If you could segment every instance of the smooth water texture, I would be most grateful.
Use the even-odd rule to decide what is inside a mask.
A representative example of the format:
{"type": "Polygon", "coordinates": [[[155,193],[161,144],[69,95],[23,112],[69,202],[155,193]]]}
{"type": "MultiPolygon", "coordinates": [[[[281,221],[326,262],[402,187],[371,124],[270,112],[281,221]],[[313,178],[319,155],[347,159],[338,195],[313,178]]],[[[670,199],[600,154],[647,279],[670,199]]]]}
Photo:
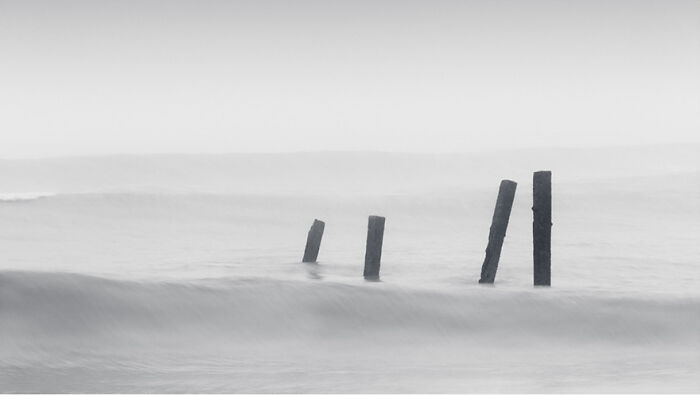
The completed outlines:
{"type": "Polygon", "coordinates": [[[0,391],[99,392],[700,392],[700,177],[697,146],[681,147],[525,151],[474,155],[326,154],[110,157],[0,162],[0,391]],[[532,288],[531,172],[547,168],[553,170],[552,288],[532,288]],[[504,177],[519,182],[494,287],[477,285],[499,183],[504,177]],[[367,216],[373,214],[387,217],[380,282],[365,282],[362,277],[367,216]],[[301,264],[307,230],[315,218],[326,221],[318,264],[301,264]]]}

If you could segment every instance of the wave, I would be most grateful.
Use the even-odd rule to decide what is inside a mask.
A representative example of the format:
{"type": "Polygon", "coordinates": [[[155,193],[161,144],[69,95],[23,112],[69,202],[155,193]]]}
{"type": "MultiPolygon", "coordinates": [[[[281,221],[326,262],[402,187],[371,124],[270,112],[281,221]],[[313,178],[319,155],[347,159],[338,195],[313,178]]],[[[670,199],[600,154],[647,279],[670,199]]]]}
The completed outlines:
{"type": "Polygon", "coordinates": [[[21,193],[0,193],[0,202],[17,202],[30,201],[48,197],[55,196],[55,193],[45,192],[23,192],[21,193]]]}
{"type": "Polygon", "coordinates": [[[542,289],[526,291],[509,291],[493,287],[434,292],[411,290],[380,282],[344,284],[322,281],[284,281],[250,277],[172,282],[119,281],[76,274],[0,271],[0,388],[1,392],[242,393],[482,392],[696,392],[698,387],[697,351],[700,344],[700,300],[695,297],[635,298],[542,289]]]}
{"type": "Polygon", "coordinates": [[[460,336],[476,342],[491,342],[501,338],[511,342],[579,342],[637,344],[660,342],[667,344],[700,344],[700,299],[696,297],[648,299],[559,292],[554,290],[508,291],[486,287],[458,292],[435,292],[404,289],[387,284],[375,283],[352,285],[327,282],[287,281],[256,278],[203,280],[186,282],[149,282],[119,281],[76,274],[4,271],[0,273],[0,331],[4,340],[16,344],[51,338],[73,339],[82,341],[105,334],[118,335],[147,334],[146,338],[198,332],[198,339],[293,339],[308,336],[371,338],[385,335],[391,339],[418,338],[428,336],[460,336]]]}

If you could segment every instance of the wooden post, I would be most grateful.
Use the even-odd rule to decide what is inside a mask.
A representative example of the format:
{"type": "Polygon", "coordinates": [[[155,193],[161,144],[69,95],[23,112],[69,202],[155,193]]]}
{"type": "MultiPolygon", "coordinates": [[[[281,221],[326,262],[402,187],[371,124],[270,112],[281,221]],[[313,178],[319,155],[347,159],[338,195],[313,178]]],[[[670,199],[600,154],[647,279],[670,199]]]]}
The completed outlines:
{"type": "Polygon", "coordinates": [[[325,222],[315,219],[308,233],[306,245],[303,258],[303,262],[308,263],[316,262],[318,255],[323,234],[325,226],[325,222]]]}
{"type": "Polygon", "coordinates": [[[551,286],[551,228],[552,224],[551,211],[551,171],[538,171],[533,174],[533,265],[534,286],[551,286]]]}
{"type": "Polygon", "coordinates": [[[502,180],[500,186],[499,191],[490,229],[488,242],[485,259],[483,263],[479,283],[493,283],[495,279],[503,243],[505,237],[517,185],[516,182],[509,180],[502,180]]]}
{"type": "Polygon", "coordinates": [[[384,228],[385,224],[385,218],[380,216],[370,216],[368,222],[368,228],[365,259],[364,274],[365,279],[376,280],[379,278],[380,265],[382,249],[384,228]]]}

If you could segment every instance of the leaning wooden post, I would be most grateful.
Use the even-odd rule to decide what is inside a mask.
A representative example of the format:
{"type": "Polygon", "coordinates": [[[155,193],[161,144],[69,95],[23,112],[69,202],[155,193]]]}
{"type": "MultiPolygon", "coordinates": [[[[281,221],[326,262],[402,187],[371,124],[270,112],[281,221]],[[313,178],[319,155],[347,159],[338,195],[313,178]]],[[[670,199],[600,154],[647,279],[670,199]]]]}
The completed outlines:
{"type": "Polygon", "coordinates": [[[551,211],[551,171],[538,171],[533,174],[533,265],[534,286],[551,286],[551,228],[552,224],[551,211]]]}
{"type": "Polygon", "coordinates": [[[368,222],[368,227],[366,249],[364,272],[365,279],[374,280],[379,278],[380,265],[382,249],[384,228],[385,226],[385,218],[380,216],[370,216],[368,222]]]}
{"type": "Polygon", "coordinates": [[[318,255],[323,234],[325,226],[325,222],[315,219],[308,233],[306,245],[303,258],[303,262],[309,263],[316,262],[318,255]]]}
{"type": "Polygon", "coordinates": [[[485,259],[483,263],[479,283],[493,283],[495,279],[503,243],[505,237],[517,185],[516,182],[509,180],[502,180],[500,186],[499,191],[490,229],[485,259]]]}

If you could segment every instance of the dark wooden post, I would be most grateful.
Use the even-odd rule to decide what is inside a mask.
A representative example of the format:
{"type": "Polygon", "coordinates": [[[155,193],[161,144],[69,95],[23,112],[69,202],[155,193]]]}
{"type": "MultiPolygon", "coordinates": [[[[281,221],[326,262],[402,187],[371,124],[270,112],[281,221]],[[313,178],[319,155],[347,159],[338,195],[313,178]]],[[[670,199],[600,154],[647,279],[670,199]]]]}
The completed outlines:
{"type": "Polygon", "coordinates": [[[517,185],[516,182],[509,180],[502,180],[500,186],[499,191],[490,229],[488,242],[485,259],[483,263],[479,283],[493,283],[495,279],[503,243],[505,237],[517,185]]]}
{"type": "Polygon", "coordinates": [[[551,171],[538,171],[533,174],[533,263],[534,286],[551,286],[551,228],[552,224],[551,211],[551,171]]]}
{"type": "Polygon", "coordinates": [[[316,262],[318,255],[323,234],[325,226],[325,222],[315,219],[308,233],[306,245],[303,258],[303,262],[316,262]]]}
{"type": "Polygon", "coordinates": [[[385,226],[385,218],[380,216],[370,216],[368,222],[368,228],[365,259],[364,276],[366,279],[375,280],[379,278],[380,265],[382,249],[384,228],[385,226]]]}

